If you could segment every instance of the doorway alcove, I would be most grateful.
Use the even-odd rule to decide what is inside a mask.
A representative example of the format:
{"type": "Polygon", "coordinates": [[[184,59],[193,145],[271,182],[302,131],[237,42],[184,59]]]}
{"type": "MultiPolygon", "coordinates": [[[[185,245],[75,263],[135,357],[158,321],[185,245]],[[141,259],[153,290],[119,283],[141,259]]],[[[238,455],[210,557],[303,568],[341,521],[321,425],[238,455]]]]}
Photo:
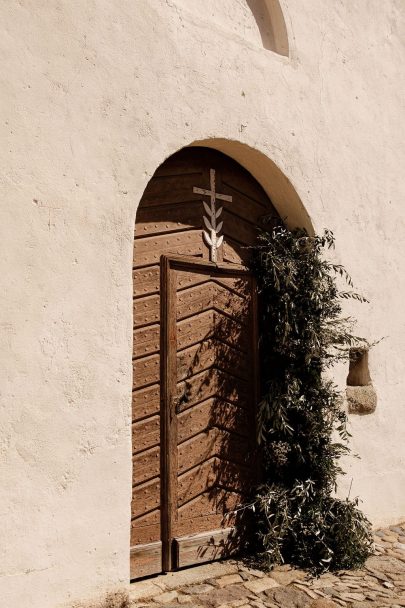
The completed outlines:
{"type": "Polygon", "coordinates": [[[257,301],[254,280],[246,268],[250,245],[256,241],[258,227],[271,218],[279,222],[279,217],[267,194],[250,173],[222,152],[199,146],[181,149],[159,167],[146,188],[138,209],[135,231],[133,274],[134,294],[133,398],[133,490],[131,536],[131,579],[227,556],[237,551],[242,541],[244,526],[241,517],[226,516],[241,503],[255,481],[255,411],[258,383],[257,347],[257,301]]]}

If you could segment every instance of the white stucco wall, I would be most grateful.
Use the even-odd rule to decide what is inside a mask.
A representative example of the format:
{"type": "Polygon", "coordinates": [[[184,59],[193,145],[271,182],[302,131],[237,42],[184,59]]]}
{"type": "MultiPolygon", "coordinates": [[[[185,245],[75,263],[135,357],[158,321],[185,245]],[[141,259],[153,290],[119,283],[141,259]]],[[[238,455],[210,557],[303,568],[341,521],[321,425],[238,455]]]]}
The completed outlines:
{"type": "Polygon", "coordinates": [[[267,51],[217,19],[193,10],[193,2],[162,0],[49,0],[0,2],[1,257],[0,468],[0,596],[4,607],[57,608],[101,596],[108,590],[125,586],[129,573],[129,531],[131,484],[131,446],[130,441],[132,314],[132,240],[136,208],[147,181],[166,156],[195,141],[219,138],[222,146],[254,171],[283,210],[283,185],[272,179],[274,166],[261,161],[254,169],[252,157],[229,140],[246,144],[274,162],[294,186],[316,229],[331,228],[337,237],[337,255],[372,304],[352,307],[359,320],[358,332],[371,340],[387,336],[371,353],[371,373],[379,398],[376,414],[352,419],[353,446],[362,459],[348,463],[353,494],[363,497],[363,507],[375,525],[405,520],[404,363],[405,330],[403,316],[405,248],[404,237],[404,91],[405,12],[402,0],[355,2],[348,0],[282,0],[289,37],[290,58],[267,51]]]}

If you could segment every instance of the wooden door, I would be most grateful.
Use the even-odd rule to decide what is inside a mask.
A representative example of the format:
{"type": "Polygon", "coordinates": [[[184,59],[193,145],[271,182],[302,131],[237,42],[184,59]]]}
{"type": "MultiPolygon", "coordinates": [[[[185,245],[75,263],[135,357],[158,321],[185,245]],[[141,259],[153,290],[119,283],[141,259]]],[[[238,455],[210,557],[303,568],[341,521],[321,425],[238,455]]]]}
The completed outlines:
{"type": "Polygon", "coordinates": [[[234,511],[244,504],[257,477],[258,468],[255,461],[255,409],[257,394],[257,368],[256,293],[253,279],[245,269],[227,264],[210,264],[182,258],[163,258],[162,263],[162,293],[164,305],[164,328],[162,344],[163,366],[162,370],[164,414],[163,424],[165,448],[164,475],[165,490],[163,536],[164,568],[168,570],[230,556],[240,548],[246,528],[246,516],[242,510],[236,515],[234,511]]]}
{"type": "MultiPolygon", "coordinates": [[[[160,572],[194,560],[193,551],[182,551],[184,537],[223,529],[218,516],[242,496],[238,488],[224,488],[228,493],[222,509],[213,510],[214,498],[210,503],[206,499],[194,497],[202,514],[204,500],[207,504],[207,526],[198,518],[190,519],[188,526],[184,525],[187,499],[181,504],[169,503],[168,492],[181,498],[181,485],[187,474],[183,463],[177,472],[176,458],[187,459],[184,450],[191,444],[190,458],[195,454],[192,436],[183,441],[178,433],[197,411],[200,437],[205,442],[201,449],[212,445],[212,455],[207,453],[203,469],[209,478],[203,495],[217,493],[212,468],[218,467],[218,451],[227,450],[234,438],[238,437],[239,452],[245,454],[245,444],[238,434],[238,419],[223,428],[217,423],[202,430],[203,418],[211,417],[215,422],[214,410],[232,419],[237,410],[242,417],[247,413],[244,391],[251,395],[256,378],[235,378],[232,387],[234,398],[223,408],[209,410],[223,398],[213,388],[224,390],[224,381],[220,372],[214,371],[207,390],[214,393],[198,408],[191,395],[188,409],[182,401],[174,426],[167,426],[167,413],[174,404],[165,398],[163,380],[168,369],[165,343],[168,329],[176,321],[176,347],[181,351],[183,329],[188,323],[177,316],[184,306],[182,299],[187,296],[193,299],[190,305],[202,308],[192,321],[203,345],[213,344],[217,337],[205,338],[204,332],[218,332],[220,314],[235,328],[237,321],[232,316],[246,314],[245,325],[250,323],[253,312],[252,295],[243,295],[225,283],[239,282],[251,294],[253,289],[251,281],[243,267],[249,256],[248,246],[254,243],[262,220],[278,216],[266,194],[248,172],[223,154],[204,148],[187,148],[174,155],[159,167],[145,190],[137,215],[135,231],[133,276],[134,292],[133,399],[132,441],[133,445],[133,492],[131,514],[131,579],[160,572]],[[168,272],[168,261],[161,263],[162,255],[174,260],[173,256],[190,257],[208,266],[199,268],[188,266],[168,272]],[[174,292],[167,291],[172,275],[178,283],[185,281],[192,289],[176,288],[174,292]],[[168,316],[166,305],[171,292],[172,317],[168,316]],[[169,442],[174,456],[168,462],[166,448],[169,442]],[[250,301],[247,313],[237,306],[250,301]],[[179,447],[174,450],[175,432],[179,436],[179,447]],[[217,308],[211,306],[215,295],[217,308]],[[245,405],[235,406],[235,400],[245,405]],[[229,273],[232,266],[234,275],[229,273]]],[[[204,355],[205,359],[222,359],[230,364],[232,344],[216,348],[204,355]]],[[[242,484],[244,462],[238,462],[236,448],[232,453],[232,466],[241,468],[234,477],[242,484]]],[[[200,552],[197,560],[215,558],[219,553],[200,552]]],[[[218,532],[216,538],[224,545],[223,532],[218,532]]],[[[252,409],[247,417],[252,421],[255,415],[252,409]]],[[[251,343],[252,356],[258,346],[251,343]]],[[[198,341],[189,348],[199,349],[198,341]]],[[[233,527],[233,520],[228,520],[229,528],[233,527]]],[[[199,375],[194,369],[192,377],[199,375]]]]}

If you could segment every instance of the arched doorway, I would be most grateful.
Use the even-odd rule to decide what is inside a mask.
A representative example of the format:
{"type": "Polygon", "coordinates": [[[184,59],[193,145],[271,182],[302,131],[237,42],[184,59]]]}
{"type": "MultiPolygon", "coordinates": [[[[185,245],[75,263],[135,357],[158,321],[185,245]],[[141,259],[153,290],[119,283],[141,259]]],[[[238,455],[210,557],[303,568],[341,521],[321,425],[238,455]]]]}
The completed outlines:
{"type": "Polygon", "coordinates": [[[240,546],[243,529],[242,517],[230,514],[244,499],[255,481],[255,408],[258,388],[256,297],[254,281],[245,266],[259,226],[270,217],[279,217],[268,197],[252,176],[237,163],[223,154],[207,148],[189,147],[175,154],[160,166],[146,188],[137,213],[134,250],[133,445],[133,488],[131,538],[131,579],[231,555],[240,546]]]}

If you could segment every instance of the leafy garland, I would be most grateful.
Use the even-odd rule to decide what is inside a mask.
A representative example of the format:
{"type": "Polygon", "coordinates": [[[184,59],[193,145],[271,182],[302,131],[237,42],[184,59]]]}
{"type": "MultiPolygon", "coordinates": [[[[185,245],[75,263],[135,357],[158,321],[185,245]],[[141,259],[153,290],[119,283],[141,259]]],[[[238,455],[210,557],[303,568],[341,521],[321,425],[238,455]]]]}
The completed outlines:
{"type": "Polygon", "coordinates": [[[290,231],[284,227],[276,227],[271,232],[262,232],[253,251],[251,266],[257,280],[261,303],[261,370],[264,383],[258,418],[258,434],[262,456],[263,482],[252,505],[260,542],[259,554],[262,565],[267,566],[285,562],[310,569],[316,573],[328,570],[359,567],[372,552],[371,524],[358,509],[358,500],[340,500],[334,496],[338,474],[343,473],[338,463],[341,456],[348,453],[347,417],[342,408],[342,397],[332,382],[325,378],[324,371],[342,358],[348,359],[349,347],[366,345],[365,341],[352,335],[352,320],[342,317],[341,299],[353,298],[363,302],[365,298],[352,291],[352,281],[344,268],[324,259],[324,252],[334,246],[333,234],[326,230],[322,236],[310,236],[303,230],[290,231]],[[342,277],[348,285],[348,291],[338,291],[336,276],[342,277]]]}

